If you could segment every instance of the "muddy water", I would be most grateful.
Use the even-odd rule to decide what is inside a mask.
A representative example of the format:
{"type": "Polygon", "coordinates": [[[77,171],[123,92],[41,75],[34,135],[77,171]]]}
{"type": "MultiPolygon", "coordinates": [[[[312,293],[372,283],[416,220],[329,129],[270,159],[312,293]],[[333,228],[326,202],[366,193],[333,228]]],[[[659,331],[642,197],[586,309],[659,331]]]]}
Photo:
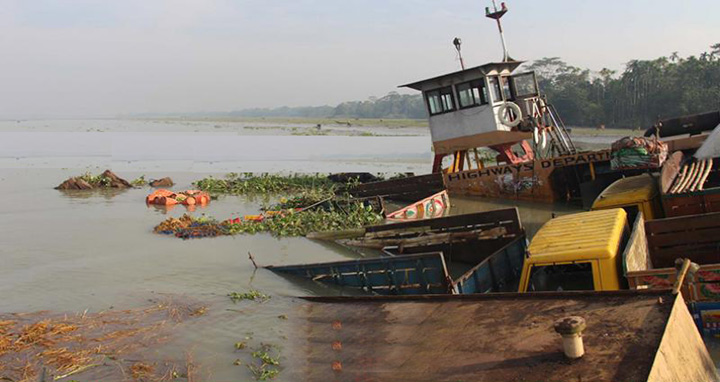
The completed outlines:
{"type": "MultiPolygon", "coordinates": [[[[301,238],[276,239],[265,234],[184,241],[152,234],[152,227],[169,216],[179,216],[186,212],[182,206],[171,210],[148,208],[144,203],[148,188],[111,192],[59,192],[52,188],[66,178],[87,171],[98,172],[109,167],[128,180],[144,174],[148,178],[173,177],[179,189],[189,188],[194,180],[231,171],[335,172],[339,171],[426,172],[430,162],[430,143],[428,135],[411,137],[263,136],[212,132],[208,127],[195,132],[183,127],[164,127],[164,132],[148,122],[146,133],[136,122],[44,121],[42,127],[31,131],[0,124],[0,251],[0,312],[20,312],[40,310],[67,312],[146,306],[150,300],[169,296],[203,302],[208,306],[208,314],[184,326],[177,339],[156,352],[159,358],[188,353],[217,381],[250,379],[246,368],[232,365],[237,358],[248,359],[247,353],[235,352],[233,345],[246,337],[250,347],[269,342],[283,347],[288,328],[279,316],[288,313],[297,301],[292,296],[351,293],[303,282],[292,281],[263,270],[255,270],[247,256],[250,251],[260,265],[332,261],[359,256],[354,251],[301,238]],[[245,292],[253,287],[273,297],[266,303],[241,302],[233,305],[225,296],[232,291],[245,292]]],[[[453,198],[453,213],[467,213],[518,205],[525,226],[531,234],[552,215],[573,212],[573,208],[468,198],[453,198]]],[[[226,196],[193,213],[223,218],[256,213],[263,200],[226,196]]],[[[290,366],[289,349],[285,348],[285,365],[290,366]]]]}

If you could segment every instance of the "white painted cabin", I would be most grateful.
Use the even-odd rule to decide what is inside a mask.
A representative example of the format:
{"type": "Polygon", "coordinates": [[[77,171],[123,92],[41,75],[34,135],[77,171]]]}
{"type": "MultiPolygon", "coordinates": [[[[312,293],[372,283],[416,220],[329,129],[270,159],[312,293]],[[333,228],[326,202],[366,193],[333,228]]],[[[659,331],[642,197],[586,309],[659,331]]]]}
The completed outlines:
{"type": "Polygon", "coordinates": [[[540,97],[534,72],[521,73],[516,75],[511,74],[522,64],[521,60],[487,64],[401,86],[422,91],[429,116],[429,123],[432,139],[436,154],[445,154],[472,148],[512,144],[532,137],[531,133],[504,125],[499,118],[499,109],[507,102],[513,102],[520,106],[523,116],[532,115],[532,103],[540,97]]]}

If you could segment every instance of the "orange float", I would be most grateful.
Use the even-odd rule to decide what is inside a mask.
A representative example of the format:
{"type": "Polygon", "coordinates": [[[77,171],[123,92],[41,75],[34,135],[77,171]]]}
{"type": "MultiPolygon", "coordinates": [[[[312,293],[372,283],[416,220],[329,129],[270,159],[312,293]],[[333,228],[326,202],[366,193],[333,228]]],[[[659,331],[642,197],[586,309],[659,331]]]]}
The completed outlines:
{"type": "Polygon", "coordinates": [[[159,189],[147,196],[146,201],[147,204],[170,206],[180,204],[188,206],[193,206],[197,205],[204,206],[210,202],[210,195],[205,192],[197,190],[189,190],[177,193],[164,189],[159,189]]]}

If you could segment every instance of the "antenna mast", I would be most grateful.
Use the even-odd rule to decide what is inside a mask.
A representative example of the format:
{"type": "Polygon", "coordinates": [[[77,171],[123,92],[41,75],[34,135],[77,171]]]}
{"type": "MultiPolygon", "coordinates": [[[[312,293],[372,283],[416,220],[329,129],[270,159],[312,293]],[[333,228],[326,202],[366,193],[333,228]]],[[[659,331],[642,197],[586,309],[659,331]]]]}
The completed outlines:
{"type": "Polygon", "coordinates": [[[485,8],[486,12],[486,17],[496,20],[500,36],[503,49],[503,62],[513,61],[512,60],[509,55],[504,37],[503,31],[500,19],[506,14],[508,10],[504,2],[501,3],[501,8],[499,11],[496,5],[496,1],[492,0],[494,12],[490,12],[490,8],[488,7],[485,8]]]}
{"type": "Polygon", "coordinates": [[[456,37],[453,41],[453,43],[458,53],[458,55],[462,70],[465,70],[465,66],[464,61],[462,56],[461,47],[462,42],[460,38],[456,37]]]}

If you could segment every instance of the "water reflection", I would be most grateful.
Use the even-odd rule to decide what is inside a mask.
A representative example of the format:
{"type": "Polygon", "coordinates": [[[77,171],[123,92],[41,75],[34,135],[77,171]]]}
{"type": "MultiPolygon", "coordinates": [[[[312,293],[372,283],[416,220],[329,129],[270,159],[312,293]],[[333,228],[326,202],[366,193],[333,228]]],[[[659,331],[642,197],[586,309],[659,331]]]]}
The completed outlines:
{"type": "Polygon", "coordinates": [[[453,215],[465,214],[477,212],[481,212],[507,208],[517,207],[519,211],[522,224],[525,228],[529,240],[532,238],[540,227],[554,216],[559,216],[571,213],[582,211],[582,207],[559,203],[553,204],[486,198],[451,196],[450,201],[451,205],[450,212],[453,215]]]}
{"type": "Polygon", "coordinates": [[[101,188],[103,189],[83,190],[57,190],[62,196],[71,200],[85,200],[93,198],[102,198],[109,201],[118,196],[128,191],[128,189],[110,188],[101,188]]]}
{"type": "Polygon", "coordinates": [[[183,204],[169,205],[146,204],[148,208],[152,208],[157,212],[163,215],[167,214],[178,208],[187,212],[194,212],[199,209],[202,210],[208,207],[208,204],[200,205],[187,205],[183,204]]]}

